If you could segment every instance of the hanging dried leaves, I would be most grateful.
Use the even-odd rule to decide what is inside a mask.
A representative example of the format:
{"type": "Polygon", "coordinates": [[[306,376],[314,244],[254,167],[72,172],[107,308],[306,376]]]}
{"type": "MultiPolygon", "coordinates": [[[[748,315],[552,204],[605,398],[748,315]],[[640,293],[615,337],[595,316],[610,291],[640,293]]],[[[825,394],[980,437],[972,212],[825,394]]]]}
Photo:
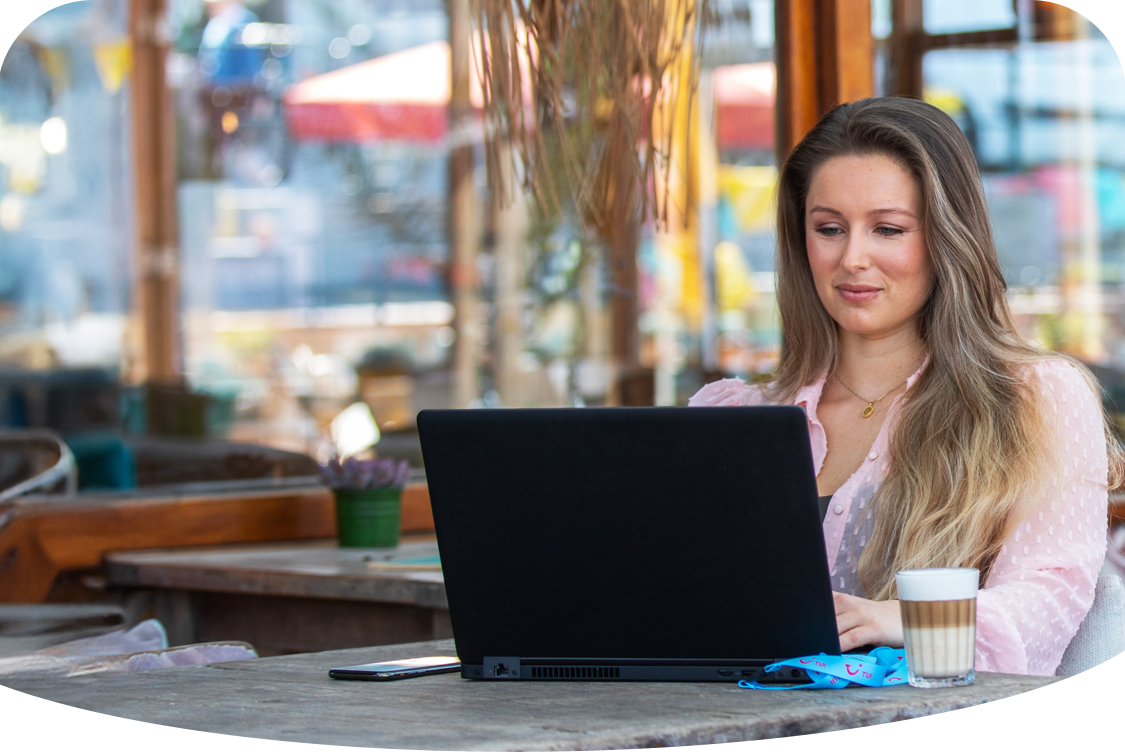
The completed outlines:
{"type": "Polygon", "coordinates": [[[605,232],[613,224],[653,217],[662,222],[667,219],[667,187],[675,125],[673,110],[679,96],[693,92],[697,78],[694,33],[707,0],[471,0],[480,36],[480,76],[483,88],[487,161],[490,188],[508,201],[515,186],[502,184],[503,174],[517,174],[524,190],[534,195],[543,211],[557,217],[569,203],[586,223],[605,232]],[[517,170],[500,169],[507,158],[513,160],[517,170]]]}

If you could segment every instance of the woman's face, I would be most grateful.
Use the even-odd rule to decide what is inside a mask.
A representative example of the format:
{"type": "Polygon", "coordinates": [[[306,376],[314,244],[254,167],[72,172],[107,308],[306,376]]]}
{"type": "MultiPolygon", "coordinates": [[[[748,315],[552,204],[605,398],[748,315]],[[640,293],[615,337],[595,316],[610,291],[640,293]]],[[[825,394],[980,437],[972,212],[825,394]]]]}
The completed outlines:
{"type": "Polygon", "coordinates": [[[913,176],[887,156],[837,156],[814,171],[805,206],[807,253],[814,281],[823,306],[843,330],[867,338],[881,338],[913,326],[914,319],[931,292],[933,275],[922,232],[921,191],[913,176]]]}

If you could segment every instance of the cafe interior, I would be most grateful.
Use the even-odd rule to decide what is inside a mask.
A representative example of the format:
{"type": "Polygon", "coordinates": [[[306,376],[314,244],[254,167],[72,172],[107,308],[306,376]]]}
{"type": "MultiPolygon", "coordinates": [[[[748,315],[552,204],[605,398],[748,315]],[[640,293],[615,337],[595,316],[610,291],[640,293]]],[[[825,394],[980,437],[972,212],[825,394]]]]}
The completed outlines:
{"type": "MultiPolygon", "coordinates": [[[[1125,212],[1125,72],[1100,29],[1065,6],[1031,0],[688,0],[637,4],[663,83],[609,82],[654,105],[640,122],[647,140],[602,151],[594,168],[572,155],[617,136],[611,95],[587,97],[581,83],[606,79],[596,40],[575,41],[553,112],[532,102],[531,85],[493,77],[502,9],[537,3],[446,0],[79,0],[42,14],[17,37],[0,70],[0,679],[42,673],[63,677],[451,639],[452,635],[416,419],[422,409],[683,405],[701,386],[719,378],[768,379],[780,356],[775,287],[775,192],[780,162],[823,113],[838,103],[889,95],[922,98],[950,115],[967,136],[981,171],[1012,312],[1028,340],[1082,360],[1096,375],[1115,428],[1125,430],[1125,212]],[[378,531],[351,532],[344,502],[367,489],[394,500],[378,531]],[[627,205],[611,172],[622,165],[644,189],[627,205]],[[529,130],[546,138],[542,151],[527,150],[529,130]]],[[[1125,575],[1125,509],[1112,491],[1107,567],[1125,575]]],[[[521,16],[508,49],[515,70],[530,67],[521,16]]],[[[606,59],[631,52],[602,47],[606,59]]]]}

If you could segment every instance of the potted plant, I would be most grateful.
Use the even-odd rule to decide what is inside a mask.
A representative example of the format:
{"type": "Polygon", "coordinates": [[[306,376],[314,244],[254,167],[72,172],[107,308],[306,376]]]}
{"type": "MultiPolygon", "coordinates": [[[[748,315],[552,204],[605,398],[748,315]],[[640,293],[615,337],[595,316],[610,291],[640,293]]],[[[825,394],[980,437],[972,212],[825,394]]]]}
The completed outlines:
{"type": "Polygon", "coordinates": [[[339,545],[343,547],[365,547],[372,548],[395,547],[399,541],[402,492],[409,478],[410,470],[408,462],[377,458],[367,459],[351,456],[345,459],[334,458],[320,468],[322,477],[334,491],[339,545]]]}

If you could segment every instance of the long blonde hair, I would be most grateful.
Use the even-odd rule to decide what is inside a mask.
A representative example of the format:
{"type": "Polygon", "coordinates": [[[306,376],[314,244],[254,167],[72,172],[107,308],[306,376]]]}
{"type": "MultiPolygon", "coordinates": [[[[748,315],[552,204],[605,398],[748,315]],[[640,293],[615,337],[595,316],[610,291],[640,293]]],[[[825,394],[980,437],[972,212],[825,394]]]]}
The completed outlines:
{"type": "MultiPolygon", "coordinates": [[[[1033,498],[1061,467],[1034,381],[1034,364],[1062,356],[1033,347],[1020,336],[1011,319],[980,178],[971,148],[954,121],[936,108],[921,101],[902,98],[877,98],[841,105],[830,111],[790,154],[780,172],[778,203],[778,297],[782,334],[781,356],[772,398],[789,402],[798,390],[830,372],[838,355],[837,326],[819,300],[810,270],[805,241],[805,200],[816,169],[836,156],[886,155],[912,174],[920,186],[923,206],[922,230],[935,278],[930,297],[918,315],[918,331],[930,356],[926,368],[904,397],[890,441],[888,471],[866,512],[874,515],[873,532],[859,559],[859,576],[867,597],[882,600],[896,597],[894,571],[916,567],[963,566],[979,568],[983,585],[1003,541],[1024,516],[1021,500],[1033,498]]],[[[1118,445],[1106,420],[1111,485],[1120,483],[1123,468],[1118,445]]],[[[1086,368],[1072,360],[1097,395],[1101,389],[1086,368]]]]}

